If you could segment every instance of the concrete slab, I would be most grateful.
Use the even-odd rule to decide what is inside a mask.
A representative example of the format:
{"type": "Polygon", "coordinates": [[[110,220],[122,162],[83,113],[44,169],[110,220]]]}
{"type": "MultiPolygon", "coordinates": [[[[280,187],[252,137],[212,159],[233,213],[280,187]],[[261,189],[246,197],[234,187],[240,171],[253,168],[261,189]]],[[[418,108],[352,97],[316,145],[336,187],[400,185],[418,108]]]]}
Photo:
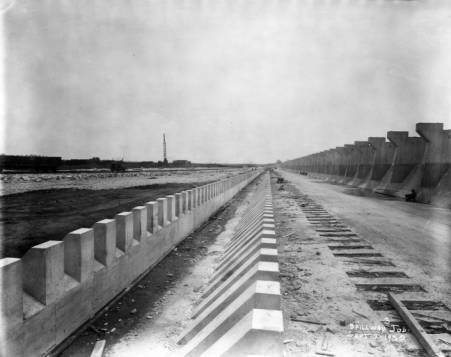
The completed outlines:
{"type": "Polygon", "coordinates": [[[193,319],[197,316],[227,290],[237,286],[244,286],[243,282],[248,282],[252,283],[253,279],[276,281],[279,279],[279,267],[278,263],[272,262],[257,262],[257,264],[252,264],[247,267],[242,267],[242,272],[236,273],[236,278],[222,284],[215,291],[204,298],[194,310],[193,315],[193,319]]]}
{"type": "Polygon", "coordinates": [[[260,262],[275,262],[277,258],[277,250],[273,249],[261,249],[253,254],[249,259],[242,262],[242,264],[236,264],[236,269],[227,271],[217,277],[209,283],[202,297],[206,298],[205,297],[211,294],[217,289],[221,287],[229,286],[241,276],[254,265],[260,262]]]}
{"type": "Polygon", "coordinates": [[[249,253],[249,251],[254,249],[257,245],[263,248],[277,248],[277,240],[274,238],[269,238],[262,236],[257,235],[254,239],[250,240],[244,245],[242,245],[240,249],[236,250],[233,254],[231,254],[225,259],[220,261],[220,264],[216,268],[215,275],[219,270],[223,269],[224,265],[227,265],[242,253],[249,253]]]}
{"type": "Polygon", "coordinates": [[[225,260],[226,260],[237,251],[244,245],[248,242],[254,240],[258,238],[265,238],[263,237],[269,238],[276,239],[275,231],[273,231],[265,229],[260,229],[262,230],[256,230],[254,234],[250,235],[244,239],[240,241],[237,241],[234,245],[227,248],[225,253],[220,259],[221,262],[225,260]]]}
{"type": "Polygon", "coordinates": [[[283,352],[281,335],[283,331],[283,319],[281,310],[267,310],[255,309],[250,312],[200,356],[205,357],[223,356],[221,357],[239,357],[251,354],[263,354],[276,357],[283,357],[283,352]]]}
{"type": "Polygon", "coordinates": [[[244,262],[251,258],[257,253],[265,256],[265,261],[277,261],[278,258],[276,245],[268,246],[260,241],[256,241],[255,244],[251,245],[248,247],[244,247],[242,251],[238,252],[235,256],[232,257],[224,264],[218,269],[217,269],[212,277],[211,282],[218,278],[226,275],[238,268],[244,262]]]}
{"type": "MultiPolygon", "coordinates": [[[[219,316],[221,312],[230,307],[231,314],[229,313],[228,318],[234,319],[238,316],[243,317],[251,308],[266,309],[271,309],[276,310],[280,308],[281,299],[280,296],[280,283],[275,281],[267,281],[257,280],[240,293],[235,293],[236,289],[230,289],[200,314],[197,317],[189,327],[182,333],[178,343],[185,344],[200,332],[206,326],[219,316]]],[[[241,288],[238,285],[237,289],[241,288]]]]}

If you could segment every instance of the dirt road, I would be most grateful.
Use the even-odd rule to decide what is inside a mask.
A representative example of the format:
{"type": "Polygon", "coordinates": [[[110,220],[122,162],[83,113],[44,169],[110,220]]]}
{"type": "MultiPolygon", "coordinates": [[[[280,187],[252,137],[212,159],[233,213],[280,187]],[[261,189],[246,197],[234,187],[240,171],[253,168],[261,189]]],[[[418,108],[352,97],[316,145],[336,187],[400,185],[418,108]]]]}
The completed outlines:
{"type": "Polygon", "coordinates": [[[424,351],[410,332],[407,326],[388,301],[386,292],[395,292],[442,351],[449,351],[451,346],[450,241],[451,212],[426,205],[407,203],[382,196],[366,196],[364,192],[340,186],[316,182],[306,177],[284,172],[278,172],[286,179],[284,184],[273,184],[276,230],[280,238],[279,242],[282,294],[282,308],[285,320],[284,342],[287,356],[314,356],[318,355],[337,356],[425,356],[424,351]]]}
{"type": "Polygon", "coordinates": [[[331,213],[353,228],[358,233],[395,261],[398,265],[412,270],[415,275],[424,275],[424,277],[438,293],[451,298],[451,210],[418,203],[412,203],[391,199],[385,196],[377,195],[366,196],[360,189],[355,189],[340,185],[333,185],[312,180],[303,176],[282,172],[283,176],[323,206],[331,213]]]}

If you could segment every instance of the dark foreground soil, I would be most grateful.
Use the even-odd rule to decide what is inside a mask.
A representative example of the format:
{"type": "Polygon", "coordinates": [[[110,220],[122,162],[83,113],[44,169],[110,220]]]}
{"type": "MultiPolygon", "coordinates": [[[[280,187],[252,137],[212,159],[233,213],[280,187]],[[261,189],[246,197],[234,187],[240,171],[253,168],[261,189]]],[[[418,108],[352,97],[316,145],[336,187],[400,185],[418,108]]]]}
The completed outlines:
{"type": "Polygon", "coordinates": [[[20,257],[31,247],[49,240],[61,240],[71,231],[84,227],[90,227],[96,222],[103,219],[112,218],[118,213],[130,210],[134,207],[156,199],[204,184],[198,182],[194,183],[177,183],[159,184],[118,189],[93,190],[81,189],[63,189],[34,191],[0,197],[0,243],[0,257],[20,257]]]}

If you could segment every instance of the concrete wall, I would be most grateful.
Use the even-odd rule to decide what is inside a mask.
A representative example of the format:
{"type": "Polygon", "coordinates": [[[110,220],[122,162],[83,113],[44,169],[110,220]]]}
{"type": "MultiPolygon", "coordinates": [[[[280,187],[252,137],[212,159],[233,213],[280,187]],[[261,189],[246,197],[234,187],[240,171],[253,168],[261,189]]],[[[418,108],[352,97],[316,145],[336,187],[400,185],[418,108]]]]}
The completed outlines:
{"type": "Polygon", "coordinates": [[[1,293],[0,328],[0,356],[37,356],[44,355],[60,343],[145,272],[154,266],[188,235],[197,228],[245,186],[259,175],[259,171],[253,170],[236,176],[153,201],[135,208],[130,212],[119,213],[112,219],[106,219],[98,222],[91,228],[82,228],[68,234],[63,241],[49,241],[31,248],[21,259],[5,258],[0,260],[1,293]]]}
{"type": "Polygon", "coordinates": [[[426,203],[431,203],[438,206],[451,208],[451,130],[444,130],[443,123],[417,123],[416,130],[419,136],[411,137],[408,132],[400,131],[388,131],[387,136],[388,141],[383,138],[370,137],[367,141],[359,141],[329,150],[284,162],[281,167],[289,170],[306,172],[313,177],[374,191],[379,193],[402,197],[413,189],[418,192],[417,200],[426,203]]]}

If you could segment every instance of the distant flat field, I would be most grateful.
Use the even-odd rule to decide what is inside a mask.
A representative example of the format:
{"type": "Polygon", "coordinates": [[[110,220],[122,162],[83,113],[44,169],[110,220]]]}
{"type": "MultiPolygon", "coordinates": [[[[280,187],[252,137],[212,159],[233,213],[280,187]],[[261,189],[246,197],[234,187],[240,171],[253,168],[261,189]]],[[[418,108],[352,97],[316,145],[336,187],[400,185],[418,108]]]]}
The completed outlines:
{"type": "Polygon", "coordinates": [[[97,221],[108,218],[113,218],[115,214],[130,210],[134,207],[159,198],[179,192],[238,173],[236,170],[213,170],[191,171],[186,170],[182,173],[171,172],[164,175],[159,175],[154,179],[149,179],[149,176],[124,176],[70,180],[66,182],[56,181],[27,182],[31,185],[37,185],[42,183],[41,189],[35,189],[19,193],[0,196],[0,225],[1,257],[20,257],[31,247],[49,240],[62,240],[66,234],[76,229],[84,227],[90,227],[97,221]],[[50,189],[43,188],[50,186],[50,189]]]}
{"type": "Polygon", "coordinates": [[[118,173],[103,172],[61,173],[37,174],[0,174],[0,196],[38,190],[45,190],[65,188],[88,189],[92,190],[121,188],[128,187],[143,186],[153,184],[180,183],[211,181],[220,179],[242,171],[242,169],[222,168],[185,168],[183,169],[152,169],[144,171],[138,171],[118,173]]]}

